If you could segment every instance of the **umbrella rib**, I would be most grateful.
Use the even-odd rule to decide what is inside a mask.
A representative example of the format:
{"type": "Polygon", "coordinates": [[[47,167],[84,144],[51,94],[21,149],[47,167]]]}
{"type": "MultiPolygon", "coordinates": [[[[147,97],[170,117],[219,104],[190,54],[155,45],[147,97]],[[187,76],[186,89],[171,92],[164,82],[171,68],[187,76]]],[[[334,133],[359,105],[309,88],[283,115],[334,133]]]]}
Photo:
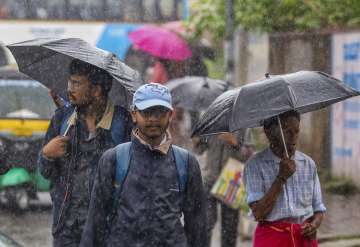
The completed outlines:
{"type": "MultiPolygon", "coordinates": [[[[302,105],[301,108],[303,108],[316,104],[326,103],[330,101],[340,102],[343,99],[347,99],[353,97],[350,95],[346,95],[348,96],[343,96],[334,98],[330,100],[322,101],[317,101],[313,103],[302,105]]],[[[325,106],[318,109],[319,110],[328,106],[328,105],[325,106]]]]}
{"type": "Polygon", "coordinates": [[[293,108],[295,109],[296,107],[297,102],[297,98],[296,95],[291,87],[291,85],[284,77],[283,79],[286,83],[287,88],[290,95],[291,103],[293,108]]]}

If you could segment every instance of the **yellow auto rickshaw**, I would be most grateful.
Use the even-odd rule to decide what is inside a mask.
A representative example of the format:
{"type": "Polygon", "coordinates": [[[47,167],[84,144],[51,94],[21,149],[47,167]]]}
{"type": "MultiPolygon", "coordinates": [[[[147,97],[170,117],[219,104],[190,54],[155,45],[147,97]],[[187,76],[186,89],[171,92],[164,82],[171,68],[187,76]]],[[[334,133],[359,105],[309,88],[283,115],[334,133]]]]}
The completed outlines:
{"type": "Polygon", "coordinates": [[[0,202],[5,203],[16,209],[27,209],[31,200],[37,199],[37,191],[49,191],[49,182],[42,177],[37,168],[37,159],[51,116],[55,110],[55,106],[51,98],[48,94],[48,89],[38,82],[33,80],[17,71],[9,69],[0,69],[0,166],[5,173],[0,176],[0,202]]]}

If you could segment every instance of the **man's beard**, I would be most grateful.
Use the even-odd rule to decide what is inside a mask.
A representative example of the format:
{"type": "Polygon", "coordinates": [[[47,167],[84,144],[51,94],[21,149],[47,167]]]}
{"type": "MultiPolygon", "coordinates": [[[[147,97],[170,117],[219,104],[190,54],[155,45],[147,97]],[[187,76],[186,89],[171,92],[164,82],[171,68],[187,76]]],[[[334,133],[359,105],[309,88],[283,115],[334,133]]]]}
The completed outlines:
{"type": "Polygon", "coordinates": [[[87,100],[83,102],[82,102],[79,104],[71,104],[74,105],[76,107],[77,107],[79,113],[86,113],[89,109],[90,108],[95,104],[94,100],[89,100],[89,97],[87,97],[87,100]]]}
{"type": "Polygon", "coordinates": [[[158,138],[166,133],[167,129],[168,129],[169,123],[164,126],[163,126],[156,124],[151,125],[151,124],[144,126],[143,128],[139,128],[142,134],[143,135],[150,139],[154,139],[158,138]],[[148,135],[146,129],[153,127],[159,128],[159,134],[153,135],[148,135]]]}
{"type": "Polygon", "coordinates": [[[90,105],[89,103],[85,104],[75,104],[75,108],[76,107],[79,114],[83,114],[86,113],[90,105]]]}

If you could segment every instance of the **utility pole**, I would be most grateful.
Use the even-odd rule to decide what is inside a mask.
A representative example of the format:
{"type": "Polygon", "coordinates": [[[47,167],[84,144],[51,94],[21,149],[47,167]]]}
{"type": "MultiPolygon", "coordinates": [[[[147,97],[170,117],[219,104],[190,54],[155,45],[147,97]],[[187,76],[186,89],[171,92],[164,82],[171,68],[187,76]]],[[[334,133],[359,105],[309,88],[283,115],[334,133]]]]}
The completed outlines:
{"type": "Polygon", "coordinates": [[[67,19],[71,18],[72,17],[70,11],[70,0],[65,0],[64,3],[64,8],[65,12],[63,16],[64,17],[67,19]]]}
{"type": "Polygon", "coordinates": [[[109,16],[107,15],[109,7],[108,9],[108,0],[103,0],[102,5],[102,18],[105,20],[109,20],[109,16]]]}
{"type": "Polygon", "coordinates": [[[229,84],[234,86],[235,85],[234,66],[234,60],[235,62],[234,55],[234,9],[233,11],[234,0],[226,0],[227,19],[226,20],[226,37],[224,46],[225,66],[225,79],[229,84]]]}
{"type": "Polygon", "coordinates": [[[179,0],[173,0],[172,9],[171,13],[172,12],[170,19],[171,21],[175,21],[179,19],[178,13],[179,5],[179,0]]]}

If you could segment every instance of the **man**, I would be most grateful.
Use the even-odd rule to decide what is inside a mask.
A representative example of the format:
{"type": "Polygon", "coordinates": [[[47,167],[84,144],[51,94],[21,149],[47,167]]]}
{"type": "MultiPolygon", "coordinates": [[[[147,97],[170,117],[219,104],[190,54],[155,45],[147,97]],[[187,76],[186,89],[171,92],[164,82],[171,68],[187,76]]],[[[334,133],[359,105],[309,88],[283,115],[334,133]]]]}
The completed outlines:
{"type": "Polygon", "coordinates": [[[133,132],[133,138],[132,142],[120,145],[105,152],[99,163],[99,169],[96,176],[90,205],[88,218],[80,247],[100,246],[117,247],[127,247],[131,246],[144,247],[195,247],[204,246],[206,217],[202,180],[199,167],[195,158],[185,150],[171,144],[171,136],[167,130],[172,116],[171,96],[167,87],[155,83],[151,83],[142,86],[134,93],[132,119],[136,127],[133,132]],[[180,149],[186,156],[181,162],[178,158],[180,149]],[[118,170],[123,170],[122,181],[118,180],[118,170]],[[126,153],[120,153],[127,147],[126,153]],[[182,214],[184,223],[182,225],[182,214]]]}
{"type": "Polygon", "coordinates": [[[91,65],[75,59],[70,65],[70,75],[68,83],[68,97],[71,103],[70,107],[62,107],[57,110],[51,121],[39,159],[39,168],[42,175],[51,180],[51,196],[53,203],[53,243],[54,247],[65,246],[78,246],[86,219],[93,181],[99,159],[104,151],[118,144],[129,140],[132,126],[130,114],[123,108],[112,104],[108,98],[108,94],[111,88],[112,77],[106,72],[91,65]]]}
{"type": "Polygon", "coordinates": [[[254,243],[254,247],[289,246],[317,246],[316,233],[322,222],[324,213],[326,209],[322,201],[320,184],[315,163],[310,157],[296,150],[299,135],[300,125],[300,114],[294,111],[290,111],[280,115],[281,122],[286,146],[290,158],[287,157],[282,139],[277,117],[271,118],[264,122],[264,131],[270,143],[269,147],[253,156],[246,164],[244,174],[244,179],[248,197],[247,200],[250,206],[253,215],[258,223],[255,234],[254,243]]]}
{"type": "Polygon", "coordinates": [[[212,233],[218,218],[218,205],[221,206],[221,246],[226,247],[235,247],[237,242],[239,218],[239,210],[235,210],[221,202],[211,195],[211,190],[220,175],[222,169],[226,164],[230,157],[238,160],[244,162],[253,154],[253,145],[250,131],[247,129],[245,130],[241,130],[234,133],[225,133],[204,138],[198,139],[193,139],[196,152],[201,153],[207,150],[205,166],[203,167],[204,181],[207,198],[207,233],[208,237],[207,242],[207,247],[211,246],[212,233]]]}

